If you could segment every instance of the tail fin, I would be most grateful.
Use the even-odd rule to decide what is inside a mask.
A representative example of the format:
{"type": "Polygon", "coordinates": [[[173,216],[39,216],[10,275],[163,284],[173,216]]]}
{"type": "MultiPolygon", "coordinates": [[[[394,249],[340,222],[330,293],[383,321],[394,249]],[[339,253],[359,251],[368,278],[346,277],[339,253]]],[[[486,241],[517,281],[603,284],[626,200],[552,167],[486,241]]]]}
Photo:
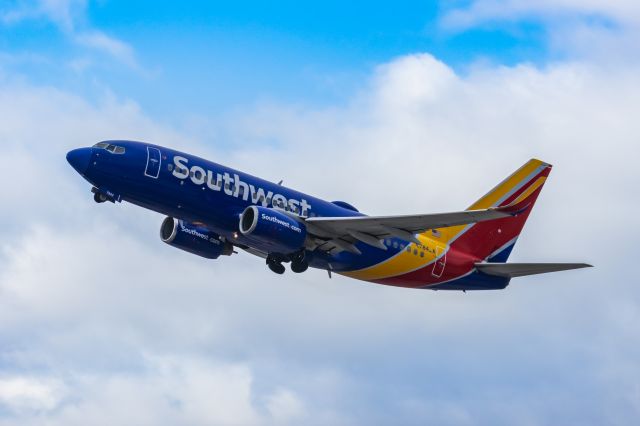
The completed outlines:
{"type": "Polygon", "coordinates": [[[468,225],[462,229],[449,228],[446,232],[450,233],[449,238],[450,244],[455,244],[456,248],[468,253],[476,258],[490,262],[506,262],[521,231],[553,166],[536,159],[532,159],[500,183],[485,195],[470,206],[467,210],[484,209],[507,206],[514,210],[515,216],[507,218],[468,225]]]}

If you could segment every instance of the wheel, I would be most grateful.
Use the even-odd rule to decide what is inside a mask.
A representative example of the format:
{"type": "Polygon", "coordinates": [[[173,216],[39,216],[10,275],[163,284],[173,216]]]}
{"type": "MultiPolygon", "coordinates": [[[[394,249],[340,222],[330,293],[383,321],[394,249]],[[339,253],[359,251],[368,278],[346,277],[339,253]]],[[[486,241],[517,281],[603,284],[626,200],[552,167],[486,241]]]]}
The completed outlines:
{"type": "Polygon", "coordinates": [[[308,265],[309,266],[307,261],[303,259],[304,260],[293,262],[292,262],[291,266],[291,270],[295,273],[300,273],[304,272],[308,269],[308,265]]]}
{"type": "Polygon", "coordinates": [[[283,274],[285,271],[285,266],[278,262],[269,262],[268,265],[269,269],[275,273],[278,274],[283,274]]]}
{"type": "Polygon", "coordinates": [[[95,193],[94,194],[94,201],[97,203],[103,203],[107,201],[107,197],[102,194],[98,192],[97,192],[95,193]]]}
{"type": "Polygon", "coordinates": [[[307,270],[309,265],[306,257],[306,253],[304,249],[303,249],[298,252],[290,256],[291,266],[291,270],[296,273],[301,273],[307,270]]]}

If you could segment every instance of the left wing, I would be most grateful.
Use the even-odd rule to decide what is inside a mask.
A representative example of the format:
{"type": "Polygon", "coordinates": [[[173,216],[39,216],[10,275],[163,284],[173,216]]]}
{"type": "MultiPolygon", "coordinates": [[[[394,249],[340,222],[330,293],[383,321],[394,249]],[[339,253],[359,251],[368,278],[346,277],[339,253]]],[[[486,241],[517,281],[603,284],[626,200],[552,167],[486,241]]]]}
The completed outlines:
{"type": "Polygon", "coordinates": [[[528,206],[512,204],[507,206],[478,210],[470,210],[458,212],[414,215],[370,217],[366,216],[346,217],[321,217],[307,218],[305,222],[308,232],[321,239],[316,248],[327,251],[340,251],[345,250],[353,253],[360,254],[359,250],[353,244],[358,241],[385,250],[387,249],[381,240],[386,237],[393,236],[417,243],[419,243],[414,234],[422,233],[430,229],[441,228],[492,220],[513,216],[525,210],[528,206]]]}

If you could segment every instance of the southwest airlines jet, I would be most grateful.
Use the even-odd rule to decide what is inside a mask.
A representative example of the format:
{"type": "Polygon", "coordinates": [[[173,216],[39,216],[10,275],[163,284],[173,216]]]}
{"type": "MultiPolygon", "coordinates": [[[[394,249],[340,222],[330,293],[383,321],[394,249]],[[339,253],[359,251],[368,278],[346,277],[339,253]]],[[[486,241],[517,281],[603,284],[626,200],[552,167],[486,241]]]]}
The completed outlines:
{"type": "Polygon", "coordinates": [[[285,273],[285,262],[294,273],[302,273],[310,266],[361,280],[394,286],[440,290],[484,290],[505,288],[513,277],[580,268],[591,266],[583,263],[507,263],[508,258],[551,170],[551,165],[535,159],[529,161],[463,212],[390,216],[367,216],[345,201],[326,201],[195,156],[147,143],[113,140],[70,151],[66,157],[72,167],[93,186],[94,199],[97,203],[126,201],[166,215],[160,230],[162,242],[208,259],[235,253],[237,248],[265,259],[268,267],[277,274],[285,273]]]}

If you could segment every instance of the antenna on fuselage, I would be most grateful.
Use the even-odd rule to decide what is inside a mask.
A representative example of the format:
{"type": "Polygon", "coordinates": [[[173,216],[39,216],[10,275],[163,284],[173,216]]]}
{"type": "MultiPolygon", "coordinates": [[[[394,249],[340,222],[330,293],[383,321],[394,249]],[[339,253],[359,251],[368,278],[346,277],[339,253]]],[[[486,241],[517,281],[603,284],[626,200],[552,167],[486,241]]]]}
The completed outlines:
{"type": "Polygon", "coordinates": [[[281,186],[283,182],[283,180],[280,180],[278,183],[279,186],[281,186]]]}

